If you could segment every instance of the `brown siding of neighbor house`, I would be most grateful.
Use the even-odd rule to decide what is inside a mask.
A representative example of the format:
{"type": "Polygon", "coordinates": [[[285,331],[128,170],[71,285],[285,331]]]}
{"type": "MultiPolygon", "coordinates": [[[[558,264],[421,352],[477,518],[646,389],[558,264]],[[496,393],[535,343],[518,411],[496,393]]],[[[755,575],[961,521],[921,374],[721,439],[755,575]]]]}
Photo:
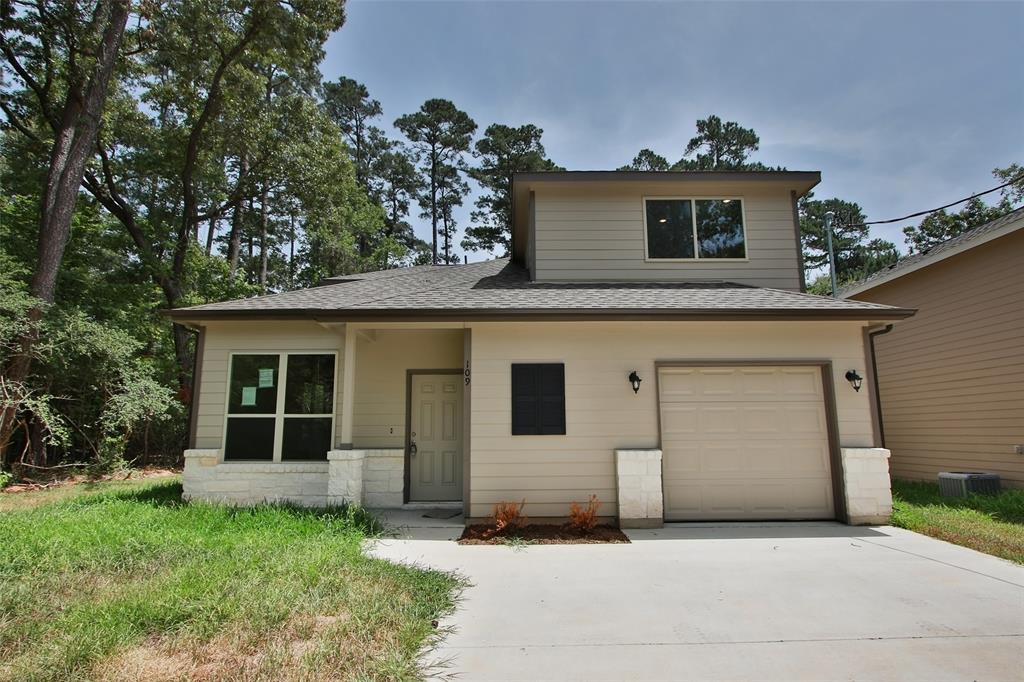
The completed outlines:
{"type": "Polygon", "coordinates": [[[917,315],[897,324],[891,332],[875,339],[885,445],[892,451],[891,466],[893,477],[914,480],[935,480],[939,471],[976,470],[998,473],[1006,486],[1024,487],[1024,455],[1015,454],[1015,446],[1024,444],[1024,269],[1024,231],[1017,231],[851,297],[859,300],[917,308],[917,315]]]}

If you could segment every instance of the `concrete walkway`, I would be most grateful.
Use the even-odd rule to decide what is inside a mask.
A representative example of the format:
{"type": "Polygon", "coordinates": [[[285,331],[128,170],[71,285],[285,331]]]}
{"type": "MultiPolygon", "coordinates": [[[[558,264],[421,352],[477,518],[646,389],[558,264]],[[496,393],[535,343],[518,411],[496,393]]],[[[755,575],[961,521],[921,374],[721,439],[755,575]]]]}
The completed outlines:
{"type": "Polygon", "coordinates": [[[976,552],[895,528],[853,528],[831,523],[676,525],[659,530],[630,531],[631,545],[530,546],[521,550],[498,546],[459,546],[449,540],[461,532],[461,519],[424,519],[418,512],[401,512],[389,521],[404,526],[400,539],[378,541],[372,551],[379,557],[459,572],[470,580],[457,612],[441,624],[456,628],[431,660],[447,659],[460,680],[825,680],[1024,680],[1024,568],[976,552]]]}

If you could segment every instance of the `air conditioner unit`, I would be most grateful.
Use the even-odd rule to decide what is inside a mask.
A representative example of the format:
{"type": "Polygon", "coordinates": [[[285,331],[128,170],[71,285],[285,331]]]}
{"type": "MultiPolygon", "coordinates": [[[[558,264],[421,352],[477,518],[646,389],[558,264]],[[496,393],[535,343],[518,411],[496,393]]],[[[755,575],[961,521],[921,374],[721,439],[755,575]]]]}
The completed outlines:
{"type": "Polygon", "coordinates": [[[994,495],[1000,492],[1001,484],[999,475],[990,473],[978,472],[939,472],[938,477],[941,496],[962,497],[971,494],[981,494],[994,495]]]}

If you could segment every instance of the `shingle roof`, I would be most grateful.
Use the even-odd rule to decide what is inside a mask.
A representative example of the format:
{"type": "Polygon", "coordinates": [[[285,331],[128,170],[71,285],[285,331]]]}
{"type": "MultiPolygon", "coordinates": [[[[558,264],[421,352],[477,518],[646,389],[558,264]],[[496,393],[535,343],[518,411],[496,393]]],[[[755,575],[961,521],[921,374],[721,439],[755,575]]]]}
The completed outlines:
{"type": "Polygon", "coordinates": [[[172,310],[169,314],[176,319],[289,317],[323,319],[448,319],[608,319],[705,319],[818,318],[870,319],[907,317],[912,311],[866,302],[840,300],[782,290],[752,287],[728,282],[532,282],[524,268],[502,259],[487,262],[453,266],[423,266],[352,275],[325,281],[320,287],[172,310]]]}
{"type": "Polygon", "coordinates": [[[872,288],[880,284],[944,259],[962,251],[980,245],[1002,233],[1024,228],[1024,206],[1010,212],[994,220],[967,231],[957,236],[932,246],[924,251],[906,256],[890,266],[871,275],[864,279],[841,288],[838,293],[840,297],[846,297],[872,288]]]}

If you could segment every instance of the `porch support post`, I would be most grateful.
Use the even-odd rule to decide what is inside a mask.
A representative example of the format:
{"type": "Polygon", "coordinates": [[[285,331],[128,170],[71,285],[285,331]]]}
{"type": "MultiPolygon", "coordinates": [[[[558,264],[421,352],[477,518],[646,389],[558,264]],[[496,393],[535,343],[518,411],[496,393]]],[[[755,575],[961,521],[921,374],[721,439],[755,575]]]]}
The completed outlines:
{"type": "Polygon", "coordinates": [[[342,385],[341,435],[339,449],[351,449],[353,445],[353,421],[354,405],[355,363],[357,332],[351,325],[346,324],[344,338],[343,370],[342,385]]]}

